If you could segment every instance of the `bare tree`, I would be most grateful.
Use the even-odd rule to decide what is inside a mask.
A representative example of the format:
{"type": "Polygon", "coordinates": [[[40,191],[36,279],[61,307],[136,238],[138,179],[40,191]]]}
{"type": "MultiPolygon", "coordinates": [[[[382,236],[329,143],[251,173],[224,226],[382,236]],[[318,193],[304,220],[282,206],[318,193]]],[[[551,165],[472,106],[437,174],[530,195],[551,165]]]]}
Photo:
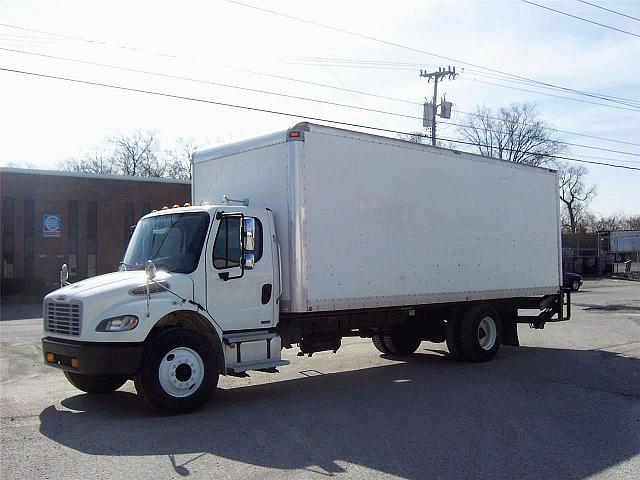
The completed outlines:
{"type": "MultiPolygon", "coordinates": [[[[425,133],[418,131],[405,134],[398,134],[397,137],[398,139],[407,141],[415,143],[429,145],[430,143],[430,136],[425,133]]],[[[436,143],[438,147],[452,149],[456,149],[456,145],[451,142],[445,142],[438,140],[436,143]]]]}
{"type": "Polygon", "coordinates": [[[407,141],[420,144],[428,144],[429,140],[425,133],[417,131],[415,132],[411,132],[407,134],[398,134],[397,137],[398,139],[407,141]]]}
{"type": "Polygon", "coordinates": [[[5,166],[9,168],[34,169],[36,169],[36,167],[33,163],[26,161],[8,161],[5,166]]]}
{"type": "Polygon", "coordinates": [[[627,227],[631,230],[640,230],[640,215],[633,215],[628,218],[627,225],[627,227]]]}
{"type": "Polygon", "coordinates": [[[607,216],[599,218],[596,222],[594,231],[609,231],[622,230],[630,228],[630,218],[622,214],[611,214],[607,216]]]}
{"type": "Polygon", "coordinates": [[[161,148],[158,132],[151,130],[135,130],[129,133],[114,135],[106,138],[104,142],[92,152],[80,158],[70,158],[58,164],[58,168],[64,171],[69,171],[99,174],[109,174],[152,177],[164,177],[180,179],[191,179],[191,163],[193,155],[198,147],[199,142],[191,137],[178,137],[172,148],[166,149],[161,148]]]}
{"type": "Polygon", "coordinates": [[[117,173],[113,161],[109,158],[105,152],[100,151],[96,151],[79,159],[73,158],[67,159],[59,163],[58,168],[63,171],[74,172],[79,172],[97,174],[112,174],[117,173]]]}
{"type": "Polygon", "coordinates": [[[560,199],[563,203],[565,210],[566,221],[565,226],[568,227],[571,233],[576,233],[577,227],[584,216],[589,213],[587,209],[588,204],[595,195],[596,191],[595,185],[587,187],[585,184],[585,178],[588,174],[588,170],[585,166],[570,164],[565,162],[559,164],[559,177],[560,199]]]}
{"type": "Polygon", "coordinates": [[[192,169],[191,170],[193,156],[198,147],[198,143],[193,137],[180,137],[176,140],[176,144],[173,148],[166,151],[167,165],[166,175],[171,178],[184,179],[191,179],[192,169]]]}
{"type": "Polygon", "coordinates": [[[458,132],[476,148],[483,155],[536,166],[553,162],[554,156],[565,151],[565,145],[553,138],[553,132],[545,122],[538,118],[538,114],[533,104],[512,104],[509,108],[502,107],[495,113],[486,106],[478,106],[475,113],[466,117],[462,126],[458,127],[458,132]]]}
{"type": "Polygon", "coordinates": [[[111,154],[115,167],[121,174],[135,176],[141,176],[160,177],[164,175],[166,166],[164,162],[160,161],[158,157],[159,148],[159,143],[156,132],[149,130],[136,130],[129,134],[122,134],[113,136],[108,138],[108,143],[112,146],[113,150],[111,154]]]}

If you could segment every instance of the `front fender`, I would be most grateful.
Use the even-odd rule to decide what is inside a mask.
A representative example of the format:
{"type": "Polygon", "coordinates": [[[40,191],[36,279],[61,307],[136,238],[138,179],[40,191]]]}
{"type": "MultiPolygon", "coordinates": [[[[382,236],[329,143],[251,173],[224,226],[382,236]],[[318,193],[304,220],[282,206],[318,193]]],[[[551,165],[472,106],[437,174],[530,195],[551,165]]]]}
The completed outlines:
{"type": "Polygon", "coordinates": [[[95,318],[83,323],[82,339],[87,341],[104,342],[141,342],[145,341],[152,329],[163,319],[176,311],[187,311],[200,315],[196,306],[180,300],[168,293],[151,294],[148,308],[146,296],[141,296],[122,304],[111,307],[97,314],[95,318]],[[116,317],[121,315],[136,315],[139,320],[138,325],[133,330],[122,332],[99,332],[95,331],[96,326],[103,320],[107,318],[116,317]]]}

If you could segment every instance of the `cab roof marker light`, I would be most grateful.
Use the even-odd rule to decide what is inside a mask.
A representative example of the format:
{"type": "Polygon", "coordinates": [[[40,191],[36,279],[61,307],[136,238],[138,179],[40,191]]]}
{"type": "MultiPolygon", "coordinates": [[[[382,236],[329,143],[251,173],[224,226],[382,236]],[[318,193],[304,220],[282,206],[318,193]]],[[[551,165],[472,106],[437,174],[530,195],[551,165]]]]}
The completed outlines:
{"type": "Polygon", "coordinates": [[[179,208],[180,206],[181,205],[175,204],[174,204],[172,208],[179,208]]]}
{"type": "Polygon", "coordinates": [[[166,210],[170,208],[169,207],[165,205],[165,206],[162,207],[162,210],[166,210]]]}
{"type": "Polygon", "coordinates": [[[182,206],[187,207],[191,207],[191,203],[187,202],[182,206]]]}

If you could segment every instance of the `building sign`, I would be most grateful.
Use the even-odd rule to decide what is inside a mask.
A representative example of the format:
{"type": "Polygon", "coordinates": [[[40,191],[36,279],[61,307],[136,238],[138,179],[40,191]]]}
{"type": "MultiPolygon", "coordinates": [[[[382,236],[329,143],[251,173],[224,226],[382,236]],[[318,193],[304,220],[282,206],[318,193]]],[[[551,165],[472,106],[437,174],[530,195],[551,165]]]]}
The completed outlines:
{"type": "Polygon", "coordinates": [[[43,214],[43,237],[48,238],[57,238],[61,237],[62,221],[61,215],[57,214],[43,214]]]}

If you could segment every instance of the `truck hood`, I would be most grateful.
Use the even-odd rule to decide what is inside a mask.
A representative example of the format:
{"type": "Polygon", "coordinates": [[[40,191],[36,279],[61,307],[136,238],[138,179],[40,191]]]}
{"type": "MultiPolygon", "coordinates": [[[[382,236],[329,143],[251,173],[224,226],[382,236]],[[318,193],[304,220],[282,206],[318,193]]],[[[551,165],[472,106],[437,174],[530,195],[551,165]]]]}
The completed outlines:
{"type": "MultiPolygon", "coordinates": [[[[105,274],[83,280],[58,289],[46,296],[44,300],[57,300],[68,301],[72,299],[84,300],[92,297],[128,294],[131,289],[146,284],[147,278],[145,271],[137,270],[135,271],[122,271],[105,274]]],[[[192,289],[193,283],[188,275],[158,271],[155,280],[159,282],[169,282],[171,289],[188,298],[192,298],[192,289]]]]}
{"type": "Polygon", "coordinates": [[[116,342],[143,341],[147,332],[159,318],[176,309],[178,302],[176,296],[189,300],[193,298],[194,286],[192,278],[187,274],[158,271],[155,280],[169,286],[173,294],[167,291],[157,290],[148,297],[144,292],[136,294],[132,292],[134,288],[147,285],[147,277],[145,271],[121,271],[98,276],[65,286],[47,295],[44,299],[44,317],[48,317],[46,305],[50,302],[80,304],[81,335],[71,336],[65,333],[47,331],[47,318],[44,319],[45,327],[45,334],[85,341],[112,341],[116,342]],[[96,332],[96,326],[101,320],[122,315],[135,315],[145,323],[128,334],[117,332],[96,332]]]}

